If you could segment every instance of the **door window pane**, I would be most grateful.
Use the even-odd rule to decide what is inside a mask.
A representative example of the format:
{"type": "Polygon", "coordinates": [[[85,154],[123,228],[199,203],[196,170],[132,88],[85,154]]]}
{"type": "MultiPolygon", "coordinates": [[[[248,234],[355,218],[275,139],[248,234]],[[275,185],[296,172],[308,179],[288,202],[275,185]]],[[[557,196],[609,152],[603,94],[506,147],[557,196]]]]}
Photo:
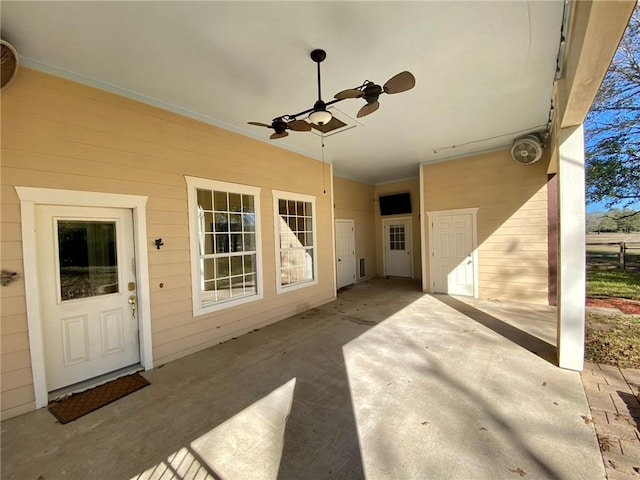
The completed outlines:
{"type": "Polygon", "coordinates": [[[60,297],[62,301],[90,297],[119,292],[116,240],[116,227],[114,222],[76,221],[58,220],[58,245],[59,265],[60,297]]]}

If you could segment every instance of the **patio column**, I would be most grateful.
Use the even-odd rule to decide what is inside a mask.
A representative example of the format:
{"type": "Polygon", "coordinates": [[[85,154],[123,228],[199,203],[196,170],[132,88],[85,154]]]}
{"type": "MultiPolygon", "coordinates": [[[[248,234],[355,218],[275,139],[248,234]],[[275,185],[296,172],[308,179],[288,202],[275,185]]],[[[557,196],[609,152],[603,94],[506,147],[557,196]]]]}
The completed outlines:
{"type": "Polygon", "coordinates": [[[557,339],[559,366],[568,369],[581,371],[583,367],[585,332],[585,293],[586,287],[585,256],[585,167],[583,125],[559,129],[558,143],[558,206],[559,210],[558,261],[558,297],[557,320],[557,339]]]}

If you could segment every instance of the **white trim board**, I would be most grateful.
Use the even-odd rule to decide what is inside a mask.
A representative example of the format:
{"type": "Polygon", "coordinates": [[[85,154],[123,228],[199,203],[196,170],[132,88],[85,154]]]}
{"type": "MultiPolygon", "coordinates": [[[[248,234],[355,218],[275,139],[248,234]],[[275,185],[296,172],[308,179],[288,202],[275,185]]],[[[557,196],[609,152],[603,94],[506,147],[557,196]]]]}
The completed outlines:
{"type": "Polygon", "coordinates": [[[27,187],[16,187],[14,187],[21,202],[22,239],[25,288],[31,359],[36,408],[45,407],[48,403],[48,391],[46,383],[42,324],[41,315],[40,295],[37,278],[35,223],[35,213],[36,205],[68,205],[75,206],[125,208],[132,210],[133,216],[134,242],[136,265],[139,333],[140,337],[140,362],[146,371],[153,368],[152,340],[146,220],[146,209],[147,197],[143,196],[27,187]]]}

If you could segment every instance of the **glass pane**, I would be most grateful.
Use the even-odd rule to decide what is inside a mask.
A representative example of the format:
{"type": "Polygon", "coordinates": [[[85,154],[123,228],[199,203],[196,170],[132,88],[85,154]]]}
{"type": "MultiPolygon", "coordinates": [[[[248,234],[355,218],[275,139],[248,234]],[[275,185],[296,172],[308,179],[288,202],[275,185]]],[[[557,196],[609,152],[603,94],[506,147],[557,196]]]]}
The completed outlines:
{"type": "Polygon", "coordinates": [[[247,291],[247,293],[256,293],[257,291],[256,283],[255,279],[255,275],[246,275],[245,278],[245,287],[247,291]]]}
{"type": "Polygon", "coordinates": [[[288,203],[288,211],[289,215],[295,215],[296,210],[295,203],[297,202],[290,200],[286,203],[288,203]]]}
{"type": "Polygon", "coordinates": [[[219,233],[228,232],[229,230],[228,218],[228,214],[224,213],[216,213],[215,216],[215,232],[219,233]]]}
{"type": "Polygon", "coordinates": [[[114,222],[66,221],[58,221],[58,242],[60,287],[61,301],[115,293],[119,291],[116,245],[116,228],[114,222]]]}
{"type": "Polygon", "coordinates": [[[256,249],[255,238],[255,234],[251,233],[245,233],[244,236],[244,251],[255,251],[256,249]]]}
{"type": "Polygon", "coordinates": [[[213,214],[210,212],[205,212],[204,215],[204,231],[207,232],[213,232],[213,214]]]}
{"type": "Polygon", "coordinates": [[[287,204],[286,200],[280,199],[279,202],[279,214],[282,215],[286,215],[287,213],[287,204]]]}
{"type": "Polygon", "coordinates": [[[297,230],[300,231],[304,231],[305,229],[305,225],[304,218],[301,217],[297,219],[297,230]]]}
{"type": "Polygon", "coordinates": [[[247,232],[251,232],[255,231],[255,214],[251,213],[250,213],[243,215],[243,219],[244,231],[247,232]]]}
{"type": "Polygon", "coordinates": [[[235,257],[231,257],[231,275],[233,276],[242,275],[243,273],[243,260],[242,256],[233,256],[235,257]]]}
{"type": "Polygon", "coordinates": [[[206,280],[210,280],[215,278],[214,269],[214,259],[203,259],[202,262],[202,271],[203,279],[206,280]]]}
{"type": "Polygon", "coordinates": [[[310,202],[306,202],[305,205],[305,215],[310,217],[313,216],[312,205],[312,203],[310,202]]]}
{"type": "Polygon", "coordinates": [[[296,214],[299,216],[303,216],[305,215],[304,211],[304,207],[305,203],[303,202],[295,202],[297,203],[296,208],[296,214]]]}
{"type": "Polygon", "coordinates": [[[212,210],[212,196],[211,191],[205,190],[197,189],[197,199],[198,205],[201,209],[206,210],[212,210]]]}
{"type": "Polygon", "coordinates": [[[247,195],[243,195],[242,197],[243,211],[246,213],[253,213],[255,212],[254,207],[253,196],[247,195]]]}
{"type": "Polygon", "coordinates": [[[305,219],[305,230],[310,232],[311,230],[312,232],[312,218],[308,217],[306,218],[305,219]]]}
{"type": "Polygon", "coordinates": [[[304,233],[299,233],[296,235],[298,241],[296,246],[306,246],[305,242],[306,238],[306,234],[304,233]]]}
{"type": "Polygon", "coordinates": [[[229,217],[229,221],[230,231],[234,232],[238,232],[242,231],[242,215],[240,214],[230,214],[229,217]]]}
{"type": "Polygon", "coordinates": [[[229,193],[229,210],[233,212],[242,212],[241,195],[239,194],[233,193],[229,193]]]}
{"type": "Polygon", "coordinates": [[[215,235],[216,241],[216,253],[228,253],[229,251],[229,235],[227,234],[217,234],[215,235]]]}
{"type": "Polygon", "coordinates": [[[227,197],[227,193],[225,192],[216,192],[218,191],[214,192],[214,196],[215,210],[218,211],[228,211],[227,197]]]}
{"type": "Polygon", "coordinates": [[[229,283],[229,278],[222,280],[216,280],[216,293],[218,301],[225,300],[229,299],[231,295],[230,296],[229,283]]]}
{"type": "Polygon", "coordinates": [[[229,258],[227,257],[222,257],[224,258],[219,258],[215,259],[216,263],[216,278],[227,277],[229,276],[229,258]]]}
{"type": "Polygon", "coordinates": [[[230,251],[233,252],[239,252],[243,251],[243,236],[240,232],[240,234],[231,234],[230,237],[230,251]]]}
{"type": "Polygon", "coordinates": [[[206,255],[213,254],[214,252],[214,236],[211,234],[206,234],[204,237],[204,254],[206,255]]]}
{"type": "Polygon", "coordinates": [[[305,245],[308,246],[313,246],[313,233],[307,233],[306,236],[306,241],[305,245]]]}
{"type": "Polygon", "coordinates": [[[239,277],[235,277],[231,278],[231,283],[232,295],[233,297],[242,296],[244,295],[244,277],[242,276],[237,276],[239,277]]]}
{"type": "Polygon", "coordinates": [[[247,273],[255,273],[255,256],[253,255],[245,255],[243,256],[244,260],[244,272],[247,273]]]}

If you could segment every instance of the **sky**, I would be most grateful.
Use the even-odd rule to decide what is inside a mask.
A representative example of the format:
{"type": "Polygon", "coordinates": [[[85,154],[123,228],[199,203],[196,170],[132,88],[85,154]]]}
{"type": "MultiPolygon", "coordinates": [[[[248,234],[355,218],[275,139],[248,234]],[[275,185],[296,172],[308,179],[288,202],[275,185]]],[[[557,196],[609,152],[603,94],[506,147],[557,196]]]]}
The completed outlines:
{"type": "MultiPolygon", "coordinates": [[[[589,214],[591,213],[606,212],[610,209],[605,208],[605,202],[599,202],[593,203],[587,202],[586,209],[586,213],[589,214]]],[[[627,208],[638,211],[640,208],[640,202],[633,202],[632,204],[624,208],[627,208]]],[[[621,206],[617,208],[623,208],[623,207],[621,206]]]]}

